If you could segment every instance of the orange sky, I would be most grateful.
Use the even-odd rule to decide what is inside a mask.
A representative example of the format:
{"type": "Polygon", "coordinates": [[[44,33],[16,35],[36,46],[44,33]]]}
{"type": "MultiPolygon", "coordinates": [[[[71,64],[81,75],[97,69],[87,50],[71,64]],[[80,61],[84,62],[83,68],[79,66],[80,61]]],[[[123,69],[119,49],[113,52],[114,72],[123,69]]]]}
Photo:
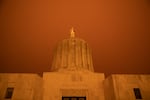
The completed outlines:
{"type": "Polygon", "coordinates": [[[81,38],[87,41],[92,49],[94,66],[96,72],[106,73],[107,76],[113,73],[150,73],[150,0],[0,0],[0,39],[1,49],[0,53],[1,57],[0,68],[0,72],[35,72],[40,73],[46,71],[50,71],[53,50],[58,42],[65,38],[69,37],[69,31],[72,26],[74,27],[77,37],[81,38]]]}

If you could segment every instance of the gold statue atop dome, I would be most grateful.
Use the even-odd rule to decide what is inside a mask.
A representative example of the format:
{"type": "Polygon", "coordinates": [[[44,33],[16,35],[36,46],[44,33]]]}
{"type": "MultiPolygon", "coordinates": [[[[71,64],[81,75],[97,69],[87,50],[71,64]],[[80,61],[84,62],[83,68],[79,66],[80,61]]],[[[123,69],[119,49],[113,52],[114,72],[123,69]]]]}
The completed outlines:
{"type": "Polygon", "coordinates": [[[73,38],[75,37],[75,34],[73,26],[70,31],[70,37],[73,38]]]}

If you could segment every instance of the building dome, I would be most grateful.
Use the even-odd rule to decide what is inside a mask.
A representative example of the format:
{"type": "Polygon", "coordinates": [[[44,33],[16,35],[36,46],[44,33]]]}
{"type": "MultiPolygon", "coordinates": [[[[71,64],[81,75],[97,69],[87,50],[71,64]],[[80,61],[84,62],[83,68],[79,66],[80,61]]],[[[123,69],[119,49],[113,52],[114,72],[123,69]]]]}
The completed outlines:
{"type": "Polygon", "coordinates": [[[70,38],[62,40],[57,46],[55,50],[54,57],[53,59],[51,71],[55,71],[68,70],[86,70],[93,71],[93,69],[92,56],[91,51],[86,41],[83,40],[75,37],[75,34],[72,28],[71,33],[71,34],[70,38]]]}

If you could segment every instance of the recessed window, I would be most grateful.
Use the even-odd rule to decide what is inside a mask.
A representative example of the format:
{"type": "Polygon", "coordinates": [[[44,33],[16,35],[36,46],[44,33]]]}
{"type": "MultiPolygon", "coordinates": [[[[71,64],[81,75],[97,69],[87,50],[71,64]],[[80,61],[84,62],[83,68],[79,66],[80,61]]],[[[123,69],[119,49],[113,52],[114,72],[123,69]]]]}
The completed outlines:
{"type": "Polygon", "coordinates": [[[86,100],[86,98],[85,97],[82,97],[78,98],[78,100],[86,100]]]}
{"type": "Polygon", "coordinates": [[[13,94],[14,88],[10,87],[8,88],[7,88],[5,96],[5,99],[11,99],[13,94]]]}
{"type": "Polygon", "coordinates": [[[133,91],[134,89],[135,98],[138,99],[142,99],[141,93],[139,88],[134,88],[133,91]]]}
{"type": "Polygon", "coordinates": [[[62,97],[62,100],[86,100],[86,97],[62,97]]]}

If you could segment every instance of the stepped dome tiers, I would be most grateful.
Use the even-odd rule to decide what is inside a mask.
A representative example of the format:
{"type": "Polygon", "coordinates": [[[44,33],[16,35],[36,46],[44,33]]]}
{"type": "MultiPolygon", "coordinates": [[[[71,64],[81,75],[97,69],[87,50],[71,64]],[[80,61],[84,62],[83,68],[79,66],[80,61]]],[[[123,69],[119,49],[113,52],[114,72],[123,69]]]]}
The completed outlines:
{"type": "Polygon", "coordinates": [[[52,65],[52,69],[50,70],[54,71],[71,70],[86,70],[93,71],[93,67],[91,51],[87,43],[83,40],[75,37],[75,34],[72,28],[71,32],[70,37],[71,38],[65,39],[58,44],[55,51],[53,60],[52,65]]]}

